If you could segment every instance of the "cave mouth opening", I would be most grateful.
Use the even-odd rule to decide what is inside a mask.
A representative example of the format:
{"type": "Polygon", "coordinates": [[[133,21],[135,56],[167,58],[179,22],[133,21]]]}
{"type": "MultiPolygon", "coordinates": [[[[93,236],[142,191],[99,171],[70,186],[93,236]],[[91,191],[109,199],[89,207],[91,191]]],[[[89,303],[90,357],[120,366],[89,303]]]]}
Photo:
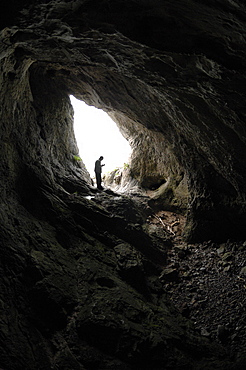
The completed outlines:
{"type": "Polygon", "coordinates": [[[131,119],[126,115],[118,111],[111,111],[108,115],[105,110],[100,109],[93,105],[89,105],[82,99],[77,99],[73,94],[69,96],[74,112],[73,123],[74,134],[78,149],[78,155],[82,160],[93,182],[94,186],[96,182],[94,172],[95,161],[101,156],[105,157],[102,162],[105,166],[102,172],[102,184],[104,188],[110,189],[119,193],[130,194],[141,194],[147,196],[150,200],[151,204],[155,210],[164,209],[167,211],[173,211],[186,214],[188,197],[187,181],[183,174],[183,170],[179,165],[174,155],[171,150],[170,145],[162,134],[149,129],[139,122],[131,119]]]}
{"type": "Polygon", "coordinates": [[[83,161],[91,177],[94,178],[94,169],[95,161],[102,155],[104,158],[103,162],[105,166],[103,170],[104,173],[109,173],[119,168],[122,168],[127,165],[128,167],[132,149],[129,143],[123,136],[116,124],[102,109],[87,105],[84,101],[76,99],[73,95],[70,95],[70,100],[74,110],[74,133],[79,151],[78,155],[83,161]]]}

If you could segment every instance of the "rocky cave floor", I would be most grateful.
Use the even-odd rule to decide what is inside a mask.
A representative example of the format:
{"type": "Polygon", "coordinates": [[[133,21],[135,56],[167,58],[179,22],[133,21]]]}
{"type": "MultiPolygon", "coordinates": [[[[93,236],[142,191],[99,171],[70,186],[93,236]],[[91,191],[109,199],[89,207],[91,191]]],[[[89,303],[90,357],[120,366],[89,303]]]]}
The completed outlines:
{"type": "MultiPolygon", "coordinates": [[[[219,245],[211,241],[194,244],[186,243],[181,236],[185,221],[185,217],[176,213],[162,210],[151,213],[146,220],[148,232],[157,235],[159,239],[167,240],[167,235],[171,242],[167,252],[167,262],[160,276],[163,287],[173,303],[183,316],[191,320],[199,333],[212,341],[216,341],[225,347],[227,352],[233,360],[238,360],[246,363],[246,271],[246,241],[238,242],[228,241],[219,245]]],[[[147,204],[149,198],[135,194],[131,194],[129,199],[147,204]]]]}
{"type": "Polygon", "coordinates": [[[181,313],[184,316],[192,320],[196,328],[202,335],[219,342],[226,348],[232,359],[240,353],[246,360],[246,314],[245,310],[246,300],[246,242],[236,243],[231,241],[218,245],[210,241],[199,244],[188,244],[182,241],[180,236],[173,236],[173,245],[168,252],[167,266],[165,267],[161,276],[163,287],[168,293],[171,300],[181,313]]]}

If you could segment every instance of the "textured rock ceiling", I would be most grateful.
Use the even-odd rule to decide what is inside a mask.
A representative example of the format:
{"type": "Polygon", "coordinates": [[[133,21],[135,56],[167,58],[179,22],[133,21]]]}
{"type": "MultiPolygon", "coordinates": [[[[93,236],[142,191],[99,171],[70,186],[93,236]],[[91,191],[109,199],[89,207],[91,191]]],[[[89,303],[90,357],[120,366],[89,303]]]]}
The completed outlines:
{"type": "MultiPolygon", "coordinates": [[[[151,263],[159,260],[160,254],[143,233],[118,217],[115,222],[102,208],[96,208],[82,197],[73,202],[72,194],[76,192],[83,195],[91,194],[90,178],[84,166],[73,160],[78,151],[73,132],[73,113],[69,98],[70,94],[109,113],[133,146],[132,175],[142,186],[151,186],[165,179],[167,183],[166,193],[175,195],[181,185],[187,184],[189,194],[185,235],[190,240],[211,240],[242,239],[246,237],[246,216],[245,197],[246,191],[245,66],[246,8],[241,0],[130,0],[18,1],[11,0],[1,3],[0,33],[1,131],[1,220],[2,276],[9,276],[1,287],[3,294],[3,320],[2,363],[7,365],[12,350],[11,370],[28,369],[49,368],[66,368],[66,358],[73,364],[73,369],[85,369],[78,353],[82,351],[90,365],[89,352],[93,346],[100,349],[93,352],[99,362],[104,359],[104,369],[118,367],[107,356],[116,356],[122,369],[133,369],[135,363],[148,366],[155,360],[155,368],[181,368],[184,364],[193,369],[195,358],[189,359],[195,347],[197,356],[212,356],[217,350],[199,341],[188,325],[170,318],[163,298],[159,298],[155,310],[148,301],[148,308],[140,310],[148,326],[144,339],[133,317],[139,309],[133,308],[130,323],[124,318],[124,304],[131,308],[137,301],[140,307],[147,297],[140,298],[116,275],[111,248],[115,247],[119,238],[139,249],[143,255],[151,260],[147,272],[156,271],[151,263]],[[111,312],[99,293],[100,289],[105,289],[107,296],[115,299],[112,310],[122,310],[123,320],[118,318],[106,325],[99,314],[92,317],[87,309],[94,310],[93,301],[110,318],[111,312]],[[103,327],[112,339],[119,331],[126,344],[128,331],[132,333],[129,349],[125,343],[115,349],[113,339],[109,349],[101,336],[97,342],[89,330],[93,328],[104,334],[103,327]],[[150,316],[167,317],[164,336],[159,342],[159,326],[151,329],[150,316]],[[121,292],[120,299],[109,290],[115,287],[121,292]],[[151,347],[151,355],[140,357],[151,347]],[[14,336],[19,344],[12,346],[14,336]],[[18,354],[27,352],[26,359],[18,354]],[[74,329],[79,337],[74,341],[74,329]],[[172,329],[167,327],[172,320],[172,329]],[[34,350],[29,342],[35,343],[34,350]],[[87,348],[82,342],[92,346],[87,348]]],[[[218,369],[230,368],[218,362],[218,369]]],[[[126,245],[126,255],[134,247],[126,245]]],[[[169,206],[163,192],[163,205],[169,206]]],[[[142,264],[136,270],[142,276],[142,264]]]]}

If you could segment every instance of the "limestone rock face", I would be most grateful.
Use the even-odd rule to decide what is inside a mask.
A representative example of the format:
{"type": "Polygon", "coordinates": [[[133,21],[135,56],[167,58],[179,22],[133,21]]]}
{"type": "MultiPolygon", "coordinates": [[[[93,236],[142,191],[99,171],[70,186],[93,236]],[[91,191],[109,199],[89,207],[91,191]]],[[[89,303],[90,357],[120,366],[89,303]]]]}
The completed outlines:
{"type": "Polygon", "coordinates": [[[0,308],[1,341],[0,367],[6,370],[31,369],[180,369],[232,369],[222,350],[200,338],[187,321],[178,315],[166,298],[158,279],[168,245],[162,245],[145,233],[139,220],[129,219],[122,213],[112,214],[95,199],[90,177],[83,163],[76,160],[78,150],[73,131],[73,112],[69,98],[70,94],[109,113],[131,144],[133,151],[130,166],[130,177],[144,188],[157,187],[156,200],[167,207],[178,201],[181,206],[187,205],[187,222],[185,234],[189,240],[220,240],[245,238],[246,149],[245,110],[245,33],[246,7],[241,1],[133,0],[123,2],[119,0],[19,1],[8,0],[1,3],[0,36],[1,129],[0,194],[1,301],[0,308]],[[125,256],[124,267],[132,263],[136,267],[119,272],[119,256],[125,256]],[[138,282],[128,282],[136,270],[138,282]]]}

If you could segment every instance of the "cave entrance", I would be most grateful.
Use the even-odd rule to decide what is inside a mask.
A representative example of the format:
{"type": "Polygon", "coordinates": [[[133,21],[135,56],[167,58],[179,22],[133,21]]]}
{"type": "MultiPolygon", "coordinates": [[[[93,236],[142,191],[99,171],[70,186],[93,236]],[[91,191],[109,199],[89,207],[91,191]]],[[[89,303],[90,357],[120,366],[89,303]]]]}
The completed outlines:
{"type": "Polygon", "coordinates": [[[88,105],[84,102],[77,99],[71,95],[70,100],[74,110],[74,131],[79,151],[79,154],[92,178],[94,177],[94,168],[95,160],[99,158],[101,155],[105,158],[103,162],[105,165],[103,173],[111,172],[116,169],[124,166],[124,164],[128,163],[131,152],[131,148],[127,140],[122,135],[115,122],[102,110],[88,105]]]}

